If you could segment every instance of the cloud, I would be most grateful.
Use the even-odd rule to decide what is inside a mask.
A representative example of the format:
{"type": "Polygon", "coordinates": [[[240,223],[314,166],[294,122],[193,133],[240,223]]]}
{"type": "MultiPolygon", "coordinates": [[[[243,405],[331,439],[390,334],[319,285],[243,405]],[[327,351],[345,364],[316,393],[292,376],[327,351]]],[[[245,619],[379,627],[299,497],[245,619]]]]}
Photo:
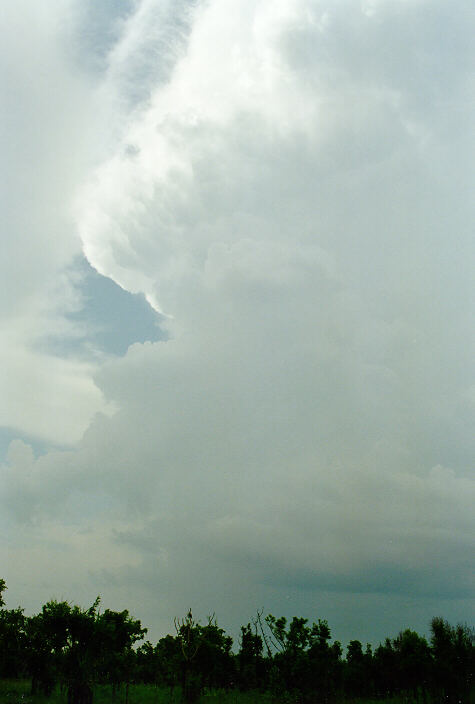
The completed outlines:
{"type": "MultiPolygon", "coordinates": [[[[3,216],[2,303],[1,363],[4,370],[0,406],[0,423],[21,437],[32,437],[38,448],[45,443],[62,446],[75,443],[82,435],[95,413],[110,411],[92,377],[104,352],[104,342],[99,338],[107,324],[102,319],[99,332],[97,313],[106,296],[97,291],[93,314],[81,286],[81,247],[72,213],[72,201],[77,188],[92,166],[103,154],[101,142],[110,143],[105,126],[109,113],[99,87],[98,76],[77,65],[87,52],[82,31],[89,10],[72,2],[56,3],[46,12],[42,8],[7,2],[3,9],[2,64],[5,68],[1,78],[4,109],[2,115],[3,184],[0,196],[3,216]]],[[[128,342],[157,338],[152,332],[144,333],[141,323],[153,316],[145,302],[140,313],[135,309],[134,321],[125,312],[133,298],[124,291],[121,304],[115,296],[109,318],[121,315],[128,342]]],[[[115,345],[123,353],[128,346],[111,333],[106,341],[106,350],[115,345]]],[[[100,53],[100,42],[94,48],[100,53]]]]}
{"type": "MultiPolygon", "coordinates": [[[[123,358],[105,359],[87,377],[117,412],[95,415],[74,449],[50,452],[35,460],[25,445],[13,444],[4,473],[3,497],[13,522],[42,527],[44,544],[53,540],[54,526],[68,526],[59,542],[83,560],[87,576],[75,578],[81,595],[97,589],[131,610],[136,596],[157,631],[192,603],[204,610],[229,609],[235,626],[249,618],[257,607],[308,614],[318,603],[337,618],[342,633],[356,638],[354,608],[366,619],[371,603],[388,612],[395,631],[411,612],[419,629],[429,607],[461,619],[471,587],[467,556],[471,553],[473,486],[468,475],[474,442],[470,431],[469,286],[469,138],[468,3],[461,3],[456,16],[441,2],[368,2],[361,4],[289,0],[273,3],[222,0],[203,4],[138,2],[122,22],[116,45],[109,50],[100,96],[106,115],[117,105],[119,141],[107,143],[108,155],[76,193],[75,220],[84,251],[92,265],[131,293],[141,293],[167,317],[168,340],[132,345],[123,358]]],[[[69,558],[63,558],[58,579],[67,586],[69,558]]],[[[375,627],[370,639],[386,636],[375,627]]]]}
{"type": "Polygon", "coordinates": [[[92,365],[58,358],[45,352],[42,342],[45,337],[57,335],[68,337],[72,334],[64,316],[78,307],[77,294],[65,271],[80,249],[80,244],[74,232],[70,209],[72,193],[90,165],[87,124],[91,125],[85,98],[91,86],[72,66],[66,48],[70,36],[72,3],[53,3],[48,9],[7,2],[2,9],[1,59],[4,70],[2,74],[2,155],[3,172],[1,198],[3,219],[2,295],[2,389],[0,405],[0,423],[48,442],[67,444],[79,439],[95,411],[107,409],[91,378],[92,365]]]}

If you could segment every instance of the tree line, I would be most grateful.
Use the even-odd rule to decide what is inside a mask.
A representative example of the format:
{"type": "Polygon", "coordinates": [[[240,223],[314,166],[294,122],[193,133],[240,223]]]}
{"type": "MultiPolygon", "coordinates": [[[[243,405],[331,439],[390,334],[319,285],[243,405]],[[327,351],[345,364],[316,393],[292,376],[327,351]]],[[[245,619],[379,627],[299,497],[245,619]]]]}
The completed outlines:
{"type": "Polygon", "coordinates": [[[6,609],[2,595],[7,585],[0,578],[0,678],[30,678],[32,694],[51,695],[55,687],[61,687],[69,704],[92,704],[95,684],[108,684],[114,693],[120,689],[127,704],[129,686],[140,682],[180,692],[183,700],[189,704],[197,701],[203,692],[217,689],[268,692],[287,701],[331,703],[354,698],[390,698],[403,695],[406,702],[457,704],[469,704],[473,693],[474,631],[466,625],[453,626],[439,616],[431,620],[429,641],[408,628],[373,649],[357,640],[350,641],[344,654],[341,643],[332,640],[327,620],[312,622],[296,616],[290,621],[260,612],[241,629],[238,647],[233,651],[233,641],[210,615],[205,626],[195,620],[190,610],[184,618],[174,620],[174,632],[160,639],[155,645],[148,641],[139,645],[148,631],[126,611],[101,610],[99,598],[87,609],[62,601],[48,601],[37,615],[25,616],[23,608],[6,609]]]}

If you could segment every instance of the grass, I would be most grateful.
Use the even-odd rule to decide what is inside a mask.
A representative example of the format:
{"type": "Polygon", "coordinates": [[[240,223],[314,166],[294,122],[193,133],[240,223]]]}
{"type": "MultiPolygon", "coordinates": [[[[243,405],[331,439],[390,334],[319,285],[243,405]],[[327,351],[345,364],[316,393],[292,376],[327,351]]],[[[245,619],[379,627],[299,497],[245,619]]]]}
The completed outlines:
{"type": "MultiPolygon", "coordinates": [[[[49,699],[42,695],[31,696],[30,692],[31,682],[27,680],[0,680],[0,704],[67,704],[67,696],[57,686],[49,699]]],[[[128,704],[181,704],[181,694],[179,690],[172,692],[168,689],[156,687],[152,685],[137,684],[129,686],[128,704]]],[[[202,695],[198,704],[271,704],[273,700],[270,695],[253,692],[242,693],[237,691],[215,691],[202,695]]],[[[121,688],[113,698],[111,686],[106,685],[97,685],[94,689],[94,704],[125,704],[125,687],[121,688]]]]}
{"type": "MultiPolygon", "coordinates": [[[[67,704],[67,694],[56,687],[50,698],[41,695],[32,696],[30,692],[31,684],[30,680],[0,680],[0,704],[67,704]]],[[[213,691],[202,695],[198,704],[286,704],[289,700],[285,696],[278,700],[268,693],[231,691],[227,692],[223,691],[213,691]]],[[[175,690],[172,694],[169,689],[156,687],[152,685],[137,684],[129,686],[128,704],[182,704],[180,690],[175,690]]],[[[114,699],[111,686],[106,685],[97,685],[94,689],[94,704],[125,704],[125,687],[120,688],[114,699]]],[[[389,700],[372,700],[353,702],[351,704],[405,704],[406,700],[402,697],[389,700]]]]}

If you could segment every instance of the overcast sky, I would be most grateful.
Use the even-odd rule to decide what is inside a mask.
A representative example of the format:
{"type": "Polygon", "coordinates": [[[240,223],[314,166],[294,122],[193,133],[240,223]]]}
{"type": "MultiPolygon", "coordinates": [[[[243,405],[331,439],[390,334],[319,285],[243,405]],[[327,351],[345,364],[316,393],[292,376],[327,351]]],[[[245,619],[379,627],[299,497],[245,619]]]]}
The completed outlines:
{"type": "Polygon", "coordinates": [[[429,618],[439,614],[452,622],[473,620],[474,488],[473,270],[474,102],[473,0],[100,0],[2,0],[0,26],[1,256],[0,521],[0,576],[6,580],[8,606],[23,605],[30,614],[53,596],[88,606],[101,593],[105,607],[128,610],[149,627],[152,641],[167,633],[190,606],[199,619],[215,612],[221,626],[234,633],[260,609],[279,615],[327,618],[335,638],[377,642],[407,626],[427,634],[429,618]]]}

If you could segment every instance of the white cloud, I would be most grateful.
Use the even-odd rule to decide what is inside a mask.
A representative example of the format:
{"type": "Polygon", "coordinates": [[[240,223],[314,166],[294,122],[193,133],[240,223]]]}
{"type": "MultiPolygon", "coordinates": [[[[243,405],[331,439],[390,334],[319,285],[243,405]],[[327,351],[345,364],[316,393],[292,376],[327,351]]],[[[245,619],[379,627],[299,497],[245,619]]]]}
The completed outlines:
{"type": "MultiPolygon", "coordinates": [[[[468,476],[473,443],[469,419],[469,197],[467,96],[468,4],[462,3],[455,19],[443,2],[371,3],[221,1],[177,6],[149,1],[138,3],[110,57],[100,100],[121,107],[122,140],[82,187],[75,207],[78,231],[91,264],[131,292],[141,291],[169,316],[170,341],[132,346],[124,358],[105,361],[95,373],[94,384],[118,409],[114,417],[95,416],[76,449],[33,458],[14,446],[5,475],[4,495],[15,518],[90,530],[80,548],[67,531],[64,540],[91,572],[78,589],[84,594],[94,585],[129,608],[136,593],[157,627],[194,601],[205,610],[234,601],[235,619],[246,620],[264,599],[285,610],[285,593],[307,614],[319,600],[331,609],[330,593],[347,616],[361,594],[383,607],[406,595],[391,618],[398,629],[408,602],[448,607],[457,617],[471,586],[466,568],[472,530],[473,487],[468,476]],[[137,109],[130,110],[130,82],[140,82],[143,63],[151,98],[137,97],[137,109]],[[157,45],[165,54],[163,67],[154,72],[157,45]],[[152,602],[158,589],[161,607],[152,602]]],[[[91,407],[75,400],[75,414],[91,407]]]]}
{"type": "Polygon", "coordinates": [[[81,306],[78,295],[67,269],[81,250],[71,215],[71,198],[78,184],[92,163],[90,130],[94,124],[93,114],[95,101],[91,83],[74,68],[70,52],[73,34],[74,2],[52,3],[47,7],[23,2],[6,2],[2,8],[1,52],[2,71],[2,247],[1,272],[3,291],[1,306],[2,325],[1,340],[2,382],[0,398],[0,422],[4,425],[54,443],[68,444],[79,439],[96,411],[107,410],[99,390],[92,381],[92,366],[73,360],[59,359],[46,351],[45,340],[57,336],[74,337],[75,333],[64,317],[81,306]]]}

